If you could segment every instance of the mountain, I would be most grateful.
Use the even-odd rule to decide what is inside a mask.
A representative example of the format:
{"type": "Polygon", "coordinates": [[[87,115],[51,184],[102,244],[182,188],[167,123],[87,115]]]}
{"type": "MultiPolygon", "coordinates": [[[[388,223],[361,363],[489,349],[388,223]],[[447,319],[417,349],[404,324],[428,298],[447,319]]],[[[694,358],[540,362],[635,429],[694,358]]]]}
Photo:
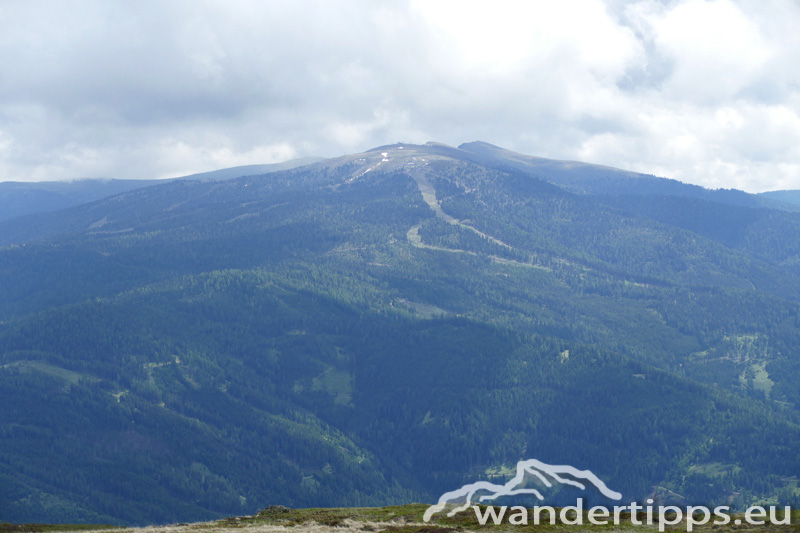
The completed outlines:
{"type": "Polygon", "coordinates": [[[776,191],[771,191],[760,193],[759,196],[771,200],[794,205],[800,205],[800,191],[796,190],[778,190],[776,191]]]}
{"type": "Polygon", "coordinates": [[[791,190],[781,194],[764,193],[756,195],[733,189],[711,190],[670,179],[655,177],[607,167],[578,162],[549,160],[520,154],[481,142],[461,144],[460,149],[475,155],[472,161],[501,170],[511,170],[524,172],[583,195],[590,195],[597,200],[635,215],[642,215],[662,223],[686,229],[757,258],[790,267],[800,274],[800,205],[792,200],[791,190]]]}
{"type": "Polygon", "coordinates": [[[57,211],[0,222],[0,507],[5,521],[145,524],[196,520],[250,513],[272,504],[306,507],[436,501],[443,493],[478,479],[503,480],[518,461],[531,459],[587,469],[627,499],[669,489],[689,502],[745,502],[793,494],[800,461],[800,359],[800,278],[791,261],[739,244],[758,238],[787,241],[786,258],[800,241],[791,226],[794,213],[681,195],[643,194],[635,202],[598,183],[589,191],[563,183],[563,175],[509,164],[465,149],[433,144],[386,146],[289,170],[225,180],[177,180],[57,211]],[[730,217],[760,214],[759,220],[714,230],[711,219],[686,228],[703,200],[730,217]]]}
{"type": "MultiPolygon", "coordinates": [[[[37,213],[54,211],[90,202],[132,190],[163,183],[169,180],[141,179],[130,180],[116,179],[82,179],[69,181],[14,182],[12,181],[0,182],[0,222],[22,216],[37,213]]],[[[289,169],[321,161],[319,157],[308,157],[275,164],[240,166],[176,178],[180,179],[229,179],[247,175],[260,174],[289,169]]]]}
{"type": "Polygon", "coordinates": [[[734,189],[722,189],[710,190],[697,185],[683,183],[677,180],[664,178],[622,170],[611,167],[572,161],[563,161],[540,158],[517,153],[482,142],[473,142],[460,145],[459,149],[475,154],[483,164],[510,170],[519,170],[563,186],[571,191],[603,195],[654,195],[687,197],[746,207],[764,207],[795,212],[800,211],[800,206],[776,196],[750,194],[734,189]]]}
{"type": "Polygon", "coordinates": [[[54,211],[92,201],[131,190],[156,184],[159,180],[82,179],[71,181],[15,182],[11,181],[0,182],[0,221],[12,219],[17,217],[40,212],[54,211]]]}

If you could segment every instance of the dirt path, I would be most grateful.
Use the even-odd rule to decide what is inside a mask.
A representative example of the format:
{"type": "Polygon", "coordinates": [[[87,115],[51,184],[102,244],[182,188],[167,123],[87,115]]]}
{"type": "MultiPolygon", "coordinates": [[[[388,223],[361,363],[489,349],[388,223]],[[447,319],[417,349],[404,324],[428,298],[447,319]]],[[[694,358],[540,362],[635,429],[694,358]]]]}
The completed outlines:
{"type": "MultiPolygon", "coordinates": [[[[511,250],[515,248],[496,238],[486,234],[444,212],[437,198],[435,189],[423,172],[411,172],[410,174],[415,181],[425,202],[434,212],[436,216],[453,225],[458,226],[473,232],[491,242],[511,250]]],[[[468,254],[474,256],[484,255],[496,263],[551,271],[550,268],[530,262],[525,262],[504,258],[494,255],[488,255],[461,249],[447,248],[423,243],[419,233],[421,223],[409,229],[407,233],[407,239],[410,244],[417,248],[452,253],[468,254]]]]}
{"type": "MultiPolygon", "coordinates": [[[[473,232],[493,243],[497,244],[510,250],[515,249],[502,241],[484,233],[444,212],[437,198],[435,189],[423,172],[410,172],[411,176],[415,180],[424,200],[435,213],[440,218],[451,224],[456,225],[473,232]]],[[[420,226],[416,226],[417,230],[420,226]]]]}

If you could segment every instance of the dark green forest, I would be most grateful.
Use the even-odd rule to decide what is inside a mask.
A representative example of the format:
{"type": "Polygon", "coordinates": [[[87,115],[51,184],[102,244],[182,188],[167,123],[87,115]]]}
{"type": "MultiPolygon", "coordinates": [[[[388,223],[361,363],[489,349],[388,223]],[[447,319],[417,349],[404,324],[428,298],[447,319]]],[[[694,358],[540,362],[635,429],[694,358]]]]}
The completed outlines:
{"type": "Polygon", "coordinates": [[[740,507],[755,501],[796,502],[800,467],[800,214],[736,194],[715,194],[643,177],[638,188],[618,187],[619,175],[574,174],[504,153],[431,146],[396,145],[271,174],[222,181],[180,180],[135,190],[61,211],[27,215],[0,224],[0,521],[139,524],[191,521],[252,513],[274,503],[292,507],[359,506],[429,502],[467,482],[498,475],[525,458],[589,469],[629,500],[664,494],[691,504],[728,502],[740,507]]]}

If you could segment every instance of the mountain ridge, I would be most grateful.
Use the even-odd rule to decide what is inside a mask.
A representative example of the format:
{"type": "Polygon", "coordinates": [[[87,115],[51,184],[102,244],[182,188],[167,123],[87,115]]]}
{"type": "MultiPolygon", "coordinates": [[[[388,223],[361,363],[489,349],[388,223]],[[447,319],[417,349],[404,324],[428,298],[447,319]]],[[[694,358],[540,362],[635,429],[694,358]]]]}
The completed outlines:
{"type": "Polygon", "coordinates": [[[734,189],[707,189],[701,186],[684,183],[674,179],[654,176],[620,169],[613,167],[575,161],[546,159],[517,153],[480,141],[459,145],[459,149],[466,150],[485,157],[488,161],[499,162],[512,168],[545,174],[553,181],[575,190],[598,194],[651,194],[695,197],[735,205],[769,208],[795,212],[799,209],[792,204],[734,189]]]}
{"type": "Polygon", "coordinates": [[[173,178],[159,179],[118,179],[88,178],[72,180],[27,182],[6,181],[0,182],[0,222],[22,216],[68,208],[143,187],[161,184],[175,180],[229,179],[251,174],[262,174],[306,165],[324,160],[318,157],[307,157],[274,164],[252,165],[233,167],[173,178]]]}

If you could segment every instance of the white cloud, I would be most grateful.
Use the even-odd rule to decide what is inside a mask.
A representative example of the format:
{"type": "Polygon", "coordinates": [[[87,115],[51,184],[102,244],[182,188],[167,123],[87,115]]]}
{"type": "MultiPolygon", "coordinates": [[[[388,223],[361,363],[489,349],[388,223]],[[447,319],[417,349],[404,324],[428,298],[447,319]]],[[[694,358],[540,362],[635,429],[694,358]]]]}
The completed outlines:
{"type": "Polygon", "coordinates": [[[158,177],[306,155],[332,156],[391,142],[437,140],[453,144],[479,139],[543,157],[579,159],[673,177],[706,185],[763,190],[776,187],[800,187],[797,147],[800,143],[800,37],[796,37],[800,7],[790,0],[759,2],[723,0],[573,0],[562,2],[415,0],[378,3],[366,0],[277,2],[235,1],[111,2],[19,0],[3,3],[0,23],[0,179],[55,179],[81,176],[158,177]]]}
{"type": "Polygon", "coordinates": [[[672,72],[662,88],[667,95],[674,98],[712,105],[735,96],[756,77],[774,53],[759,29],[735,4],[727,0],[688,0],[670,8],[663,8],[645,16],[645,21],[650,24],[653,39],[658,50],[672,66],[672,72]]]}

